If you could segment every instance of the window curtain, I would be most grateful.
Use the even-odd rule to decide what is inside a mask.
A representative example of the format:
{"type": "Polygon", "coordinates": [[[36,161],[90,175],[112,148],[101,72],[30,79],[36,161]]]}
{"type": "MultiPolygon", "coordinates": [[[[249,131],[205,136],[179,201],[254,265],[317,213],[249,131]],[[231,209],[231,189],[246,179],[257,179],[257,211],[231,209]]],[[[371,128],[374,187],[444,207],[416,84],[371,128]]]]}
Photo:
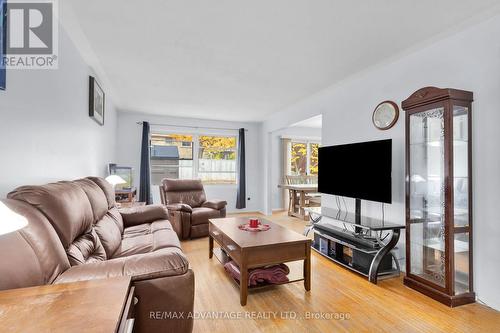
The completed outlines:
{"type": "Polygon", "coordinates": [[[150,124],[147,122],[143,122],[142,140],[141,147],[141,155],[140,178],[139,201],[144,202],[148,205],[152,204],[151,183],[150,157],[150,124]]]}
{"type": "Polygon", "coordinates": [[[238,168],[237,172],[238,176],[237,194],[236,207],[237,209],[241,209],[246,208],[246,181],[245,158],[245,129],[240,127],[239,131],[238,146],[238,168]]]}
{"type": "MultiPolygon", "coordinates": [[[[286,182],[285,176],[291,175],[291,144],[292,142],[290,138],[283,138],[282,136],[281,141],[282,162],[281,169],[281,181],[284,185],[286,182]]],[[[282,197],[282,207],[285,208],[288,206],[289,198],[289,194],[287,190],[283,189],[281,197],[282,197]]]]}

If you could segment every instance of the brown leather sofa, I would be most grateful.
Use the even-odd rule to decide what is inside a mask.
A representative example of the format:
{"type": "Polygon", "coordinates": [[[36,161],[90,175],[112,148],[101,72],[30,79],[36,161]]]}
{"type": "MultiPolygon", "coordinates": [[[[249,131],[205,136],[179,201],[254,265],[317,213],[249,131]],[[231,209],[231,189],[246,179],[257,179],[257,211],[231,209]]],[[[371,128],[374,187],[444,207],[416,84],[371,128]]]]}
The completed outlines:
{"type": "Polygon", "coordinates": [[[10,193],[2,202],[14,211],[26,217],[29,222],[28,226],[16,232],[0,236],[0,290],[47,284],[53,284],[121,276],[131,276],[139,302],[136,306],[135,332],[192,332],[193,320],[187,314],[193,311],[194,295],[194,275],[180,247],[180,242],[169,221],[167,209],[160,205],[117,210],[114,198],[114,190],[103,178],[87,178],[71,182],[61,182],[38,186],[23,186],[10,193]],[[174,319],[158,320],[150,317],[150,313],[155,311],[184,313],[184,319],[174,319]]]}
{"type": "Polygon", "coordinates": [[[208,220],[211,218],[222,218],[226,216],[226,208],[227,202],[223,200],[213,200],[207,201],[203,185],[200,180],[163,179],[160,188],[161,201],[168,209],[173,226],[180,238],[185,239],[208,236],[208,220]]]}

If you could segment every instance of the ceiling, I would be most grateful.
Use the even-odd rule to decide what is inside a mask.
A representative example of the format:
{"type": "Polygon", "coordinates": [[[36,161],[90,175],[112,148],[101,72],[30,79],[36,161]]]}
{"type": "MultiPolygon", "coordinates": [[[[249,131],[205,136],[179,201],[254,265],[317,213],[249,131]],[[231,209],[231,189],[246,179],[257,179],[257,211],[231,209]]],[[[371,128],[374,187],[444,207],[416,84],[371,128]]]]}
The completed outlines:
{"type": "Polygon", "coordinates": [[[140,0],[64,0],[65,5],[70,3],[74,16],[73,26],[79,26],[114,93],[115,103],[123,110],[166,115],[236,121],[262,121],[274,112],[345,78],[451,29],[471,18],[486,13],[496,4],[498,0],[386,0],[370,1],[326,0],[220,0],[216,1],[198,0],[140,0]]]}

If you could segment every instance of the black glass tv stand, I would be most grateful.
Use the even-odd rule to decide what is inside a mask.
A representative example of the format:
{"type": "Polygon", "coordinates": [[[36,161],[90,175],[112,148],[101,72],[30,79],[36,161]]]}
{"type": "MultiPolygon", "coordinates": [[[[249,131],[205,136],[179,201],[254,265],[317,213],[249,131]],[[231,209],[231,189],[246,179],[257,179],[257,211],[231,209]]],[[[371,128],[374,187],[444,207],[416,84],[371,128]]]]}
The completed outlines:
{"type": "Polygon", "coordinates": [[[400,276],[399,262],[391,250],[395,247],[399,240],[401,230],[406,226],[362,216],[326,207],[310,207],[304,209],[309,215],[311,223],[305,231],[306,236],[311,230],[314,234],[314,241],[311,248],[321,255],[341,265],[366,277],[371,282],[376,284],[379,279],[400,276]]]}

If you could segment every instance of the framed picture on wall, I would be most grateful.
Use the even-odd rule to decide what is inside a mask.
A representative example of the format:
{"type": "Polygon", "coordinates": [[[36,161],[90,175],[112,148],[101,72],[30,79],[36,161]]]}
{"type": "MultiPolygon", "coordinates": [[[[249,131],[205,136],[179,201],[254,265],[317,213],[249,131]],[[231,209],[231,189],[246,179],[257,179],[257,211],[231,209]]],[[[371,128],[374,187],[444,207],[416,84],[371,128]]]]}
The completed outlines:
{"type": "Polygon", "coordinates": [[[94,77],[90,76],[89,79],[89,116],[102,126],[104,124],[105,108],[105,94],[101,87],[95,79],[94,77]]]}
{"type": "Polygon", "coordinates": [[[5,90],[6,86],[6,70],[4,62],[4,58],[6,50],[7,24],[6,25],[7,0],[0,0],[0,90],[5,90]]]}

